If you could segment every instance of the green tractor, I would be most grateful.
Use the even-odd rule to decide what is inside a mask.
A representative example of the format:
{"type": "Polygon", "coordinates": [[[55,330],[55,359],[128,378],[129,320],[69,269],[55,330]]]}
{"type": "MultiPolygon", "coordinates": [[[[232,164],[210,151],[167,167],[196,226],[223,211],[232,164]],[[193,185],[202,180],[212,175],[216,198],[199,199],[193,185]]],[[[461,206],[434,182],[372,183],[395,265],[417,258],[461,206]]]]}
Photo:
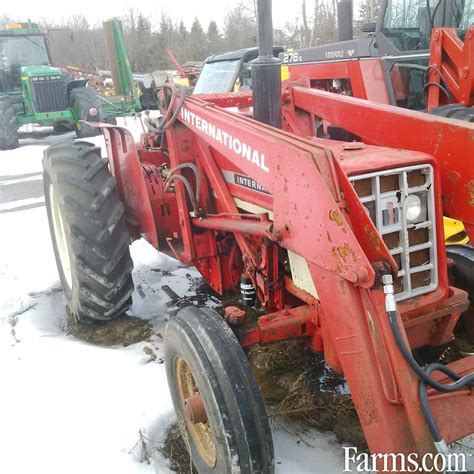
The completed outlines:
{"type": "Polygon", "coordinates": [[[96,129],[80,121],[109,121],[102,110],[101,101],[95,90],[87,85],[87,80],[76,80],[52,66],[46,39],[46,30],[28,21],[28,23],[16,23],[7,25],[6,29],[0,31],[0,150],[14,149],[18,146],[19,136],[18,129],[23,125],[31,123],[54,127],[55,131],[75,130],[77,137],[82,138],[97,135],[96,129]]]}

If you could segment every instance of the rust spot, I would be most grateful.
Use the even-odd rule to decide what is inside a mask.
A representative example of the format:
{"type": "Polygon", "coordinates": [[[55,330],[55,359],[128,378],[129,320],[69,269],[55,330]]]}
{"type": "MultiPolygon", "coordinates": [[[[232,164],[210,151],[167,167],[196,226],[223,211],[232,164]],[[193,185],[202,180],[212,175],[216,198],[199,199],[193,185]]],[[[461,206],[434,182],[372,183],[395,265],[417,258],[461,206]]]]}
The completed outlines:
{"type": "Polygon", "coordinates": [[[377,252],[380,252],[380,242],[376,233],[376,232],[367,225],[365,227],[365,231],[369,240],[370,244],[375,248],[377,252]]]}
{"type": "Polygon", "coordinates": [[[332,243],[332,239],[330,234],[328,230],[327,233],[327,237],[329,242],[332,243]]]}
{"type": "Polygon", "coordinates": [[[459,180],[461,176],[460,173],[459,173],[455,171],[451,171],[447,173],[447,178],[451,184],[455,185],[459,180]]]}
{"type": "Polygon", "coordinates": [[[342,226],[343,224],[343,219],[342,215],[339,211],[335,210],[331,210],[329,214],[329,217],[331,221],[335,222],[338,226],[342,226]]]}
{"type": "Polygon", "coordinates": [[[441,127],[440,126],[437,130],[437,137],[440,143],[441,142],[443,141],[443,131],[441,127]]]}
{"type": "Polygon", "coordinates": [[[353,263],[357,262],[357,258],[351,246],[347,243],[346,243],[342,246],[337,247],[337,251],[339,255],[346,264],[351,257],[353,261],[353,263]]]}
{"type": "Polygon", "coordinates": [[[468,192],[469,194],[469,198],[468,205],[470,206],[474,206],[474,182],[472,179],[467,185],[468,192]]]}

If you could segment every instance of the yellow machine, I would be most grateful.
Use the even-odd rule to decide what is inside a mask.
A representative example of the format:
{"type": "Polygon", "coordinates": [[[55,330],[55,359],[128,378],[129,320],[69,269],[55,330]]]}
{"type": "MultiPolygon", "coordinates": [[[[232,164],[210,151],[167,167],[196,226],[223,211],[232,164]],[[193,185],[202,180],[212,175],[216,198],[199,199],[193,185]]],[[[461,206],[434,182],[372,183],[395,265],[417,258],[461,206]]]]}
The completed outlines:
{"type": "Polygon", "coordinates": [[[445,241],[446,245],[460,244],[464,245],[469,243],[469,239],[463,225],[460,221],[446,217],[443,218],[444,225],[445,241]]]}

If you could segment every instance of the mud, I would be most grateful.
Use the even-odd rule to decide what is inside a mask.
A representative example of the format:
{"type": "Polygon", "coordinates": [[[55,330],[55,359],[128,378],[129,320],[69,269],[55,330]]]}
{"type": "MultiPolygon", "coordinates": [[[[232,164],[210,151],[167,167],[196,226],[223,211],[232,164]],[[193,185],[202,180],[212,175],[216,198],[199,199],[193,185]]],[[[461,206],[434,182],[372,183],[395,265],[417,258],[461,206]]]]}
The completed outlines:
{"type": "MultiPolygon", "coordinates": [[[[204,306],[212,308],[217,311],[223,308],[225,299],[216,294],[204,280],[200,277],[192,276],[189,272],[184,276],[188,282],[185,294],[179,294],[167,284],[161,285],[159,290],[167,295],[169,299],[167,306],[166,314],[171,317],[175,315],[181,309],[187,306],[193,306],[200,307],[204,306]]],[[[166,277],[170,277],[174,274],[168,271],[164,271],[157,269],[152,269],[152,271],[159,273],[166,277]]]]}
{"type": "Polygon", "coordinates": [[[68,309],[67,314],[66,333],[74,336],[79,339],[89,343],[104,346],[121,346],[125,347],[138,342],[149,340],[154,333],[151,324],[144,320],[134,317],[125,314],[109,322],[101,324],[85,324],[76,322],[68,309]]]}
{"type": "Polygon", "coordinates": [[[325,363],[323,357],[312,353],[300,339],[272,344],[268,346],[253,346],[248,355],[255,376],[267,403],[270,419],[281,418],[301,425],[300,429],[314,428],[320,431],[332,431],[341,443],[345,442],[360,449],[367,449],[361,427],[345,379],[330,369],[325,363]]]}
{"type": "Polygon", "coordinates": [[[434,347],[424,347],[416,350],[414,353],[417,360],[421,365],[437,362],[444,364],[448,364],[467,356],[474,355],[474,340],[458,336],[450,343],[445,345],[434,347]]]}
{"type": "Polygon", "coordinates": [[[197,473],[191,462],[190,457],[180,432],[178,424],[176,423],[170,427],[166,435],[165,443],[160,450],[164,457],[166,457],[169,461],[171,469],[179,474],[193,474],[197,473]]]}

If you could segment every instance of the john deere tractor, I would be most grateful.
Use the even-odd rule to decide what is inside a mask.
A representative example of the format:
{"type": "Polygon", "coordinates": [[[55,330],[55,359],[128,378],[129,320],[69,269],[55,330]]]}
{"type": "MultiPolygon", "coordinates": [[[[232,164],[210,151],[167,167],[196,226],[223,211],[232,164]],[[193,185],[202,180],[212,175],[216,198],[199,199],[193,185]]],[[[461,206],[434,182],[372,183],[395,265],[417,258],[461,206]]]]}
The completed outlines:
{"type": "Polygon", "coordinates": [[[60,70],[52,66],[46,40],[46,31],[33,22],[9,24],[6,29],[0,31],[0,150],[13,149],[17,147],[19,137],[18,130],[22,125],[31,123],[54,127],[57,131],[65,128],[74,129],[79,138],[94,136],[97,132],[95,128],[81,122],[81,120],[94,121],[103,120],[101,102],[95,90],[87,86],[87,80],[73,80],[70,76],[62,74],[60,70]]]}

